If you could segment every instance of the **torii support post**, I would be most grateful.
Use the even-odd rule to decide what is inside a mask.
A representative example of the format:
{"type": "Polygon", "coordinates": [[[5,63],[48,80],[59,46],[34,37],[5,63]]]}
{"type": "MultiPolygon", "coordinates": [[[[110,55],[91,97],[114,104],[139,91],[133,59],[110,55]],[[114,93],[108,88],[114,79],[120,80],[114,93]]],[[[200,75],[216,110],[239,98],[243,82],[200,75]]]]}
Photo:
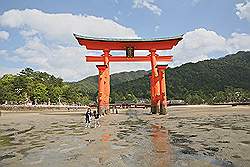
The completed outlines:
{"type": "Polygon", "coordinates": [[[107,65],[97,65],[98,71],[99,71],[98,80],[98,113],[101,114],[105,113],[105,111],[110,107],[106,105],[108,104],[109,105],[106,99],[107,99],[107,95],[109,97],[107,94],[105,87],[107,87],[107,83],[104,81],[106,80],[107,68],[108,68],[107,65]]]}
{"type": "Polygon", "coordinates": [[[166,85],[165,72],[168,67],[167,65],[157,65],[158,72],[159,74],[160,90],[160,114],[165,115],[167,112],[167,102],[166,89],[166,85]]]}
{"type": "Polygon", "coordinates": [[[160,109],[159,97],[160,95],[160,86],[158,76],[157,63],[156,58],[157,54],[156,56],[156,51],[155,49],[151,49],[150,51],[151,63],[152,72],[151,81],[151,88],[152,92],[151,97],[151,113],[154,114],[159,113],[160,109]]]}
{"type": "MultiPolygon", "coordinates": [[[[153,79],[151,74],[148,75],[150,82],[150,86],[151,84],[150,88],[151,100],[151,104],[152,102],[153,100],[154,102],[154,95],[153,97],[154,93],[154,87],[152,86],[153,84],[153,79]]],[[[152,113],[152,109],[151,112],[152,114],[156,114],[157,113],[152,113]]]]}

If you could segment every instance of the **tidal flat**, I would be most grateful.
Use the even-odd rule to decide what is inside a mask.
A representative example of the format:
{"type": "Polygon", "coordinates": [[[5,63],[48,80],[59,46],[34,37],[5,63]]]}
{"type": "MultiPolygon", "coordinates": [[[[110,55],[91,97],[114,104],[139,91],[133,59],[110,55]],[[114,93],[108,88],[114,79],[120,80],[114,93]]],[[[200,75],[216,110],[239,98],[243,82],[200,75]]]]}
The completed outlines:
{"type": "Polygon", "coordinates": [[[60,167],[73,167],[77,166],[92,167],[104,166],[113,167],[121,167],[125,166],[134,167],[140,166],[157,167],[167,166],[180,167],[219,166],[224,167],[250,167],[250,106],[229,106],[169,106],[167,115],[151,115],[149,109],[130,109],[119,111],[119,114],[112,114],[101,117],[101,127],[95,128],[85,128],[85,119],[83,115],[85,110],[74,112],[45,112],[23,113],[2,112],[0,119],[0,166],[21,167],[43,167],[47,166],[60,167]]]}

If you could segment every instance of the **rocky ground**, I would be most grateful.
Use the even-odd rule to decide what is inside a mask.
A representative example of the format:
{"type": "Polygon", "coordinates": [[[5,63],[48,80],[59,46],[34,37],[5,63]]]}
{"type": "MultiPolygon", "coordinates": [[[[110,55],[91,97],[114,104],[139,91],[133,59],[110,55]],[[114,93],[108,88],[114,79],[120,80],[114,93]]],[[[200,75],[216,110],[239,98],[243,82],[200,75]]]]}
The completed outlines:
{"type": "Polygon", "coordinates": [[[101,118],[101,127],[95,128],[85,128],[84,126],[82,113],[74,112],[62,112],[50,113],[46,112],[34,113],[8,113],[4,112],[0,118],[0,166],[23,167],[35,166],[42,167],[52,166],[65,167],[77,166],[92,167],[101,166],[120,167],[127,166],[131,167],[144,166],[176,166],[181,167],[192,166],[243,166],[247,167],[250,166],[250,106],[187,106],[183,107],[168,107],[169,114],[165,116],[153,115],[149,115],[149,110],[137,109],[131,109],[119,112],[119,114],[111,114],[101,118]]]}

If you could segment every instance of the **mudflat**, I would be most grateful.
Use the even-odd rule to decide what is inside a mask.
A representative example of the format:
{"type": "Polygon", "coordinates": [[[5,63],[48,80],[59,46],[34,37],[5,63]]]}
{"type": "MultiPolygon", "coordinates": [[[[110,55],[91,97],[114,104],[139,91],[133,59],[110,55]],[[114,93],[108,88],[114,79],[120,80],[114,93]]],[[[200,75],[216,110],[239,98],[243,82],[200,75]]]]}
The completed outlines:
{"type": "Polygon", "coordinates": [[[242,166],[246,167],[250,166],[250,106],[177,106],[168,108],[168,115],[151,115],[149,109],[131,109],[119,111],[119,114],[111,114],[100,118],[101,127],[95,128],[85,128],[85,118],[83,117],[84,109],[80,112],[58,112],[20,113],[11,113],[3,112],[0,118],[0,166],[21,167],[42,166],[65,167],[82,166],[86,167],[109,166],[120,167],[127,166],[131,167],[144,166],[153,166],[157,167],[166,166],[193,166],[191,167],[200,166],[242,166]]]}

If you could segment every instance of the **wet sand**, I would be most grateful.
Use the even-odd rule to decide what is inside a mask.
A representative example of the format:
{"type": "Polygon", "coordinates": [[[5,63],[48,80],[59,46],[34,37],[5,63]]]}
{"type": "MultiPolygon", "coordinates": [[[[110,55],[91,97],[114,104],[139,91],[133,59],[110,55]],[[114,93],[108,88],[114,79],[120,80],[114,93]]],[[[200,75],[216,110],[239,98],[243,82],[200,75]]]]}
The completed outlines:
{"type": "Polygon", "coordinates": [[[181,107],[168,107],[169,114],[165,116],[155,115],[150,115],[149,110],[137,109],[131,109],[119,112],[119,114],[111,114],[101,118],[101,127],[95,128],[85,128],[83,115],[79,112],[62,112],[50,113],[46,112],[34,113],[2,113],[0,120],[0,166],[23,167],[29,167],[34,166],[43,167],[48,166],[69,167],[73,166],[96,167],[100,166],[117,167],[158,166],[219,166],[250,166],[250,106],[185,106],[181,107]]]}

